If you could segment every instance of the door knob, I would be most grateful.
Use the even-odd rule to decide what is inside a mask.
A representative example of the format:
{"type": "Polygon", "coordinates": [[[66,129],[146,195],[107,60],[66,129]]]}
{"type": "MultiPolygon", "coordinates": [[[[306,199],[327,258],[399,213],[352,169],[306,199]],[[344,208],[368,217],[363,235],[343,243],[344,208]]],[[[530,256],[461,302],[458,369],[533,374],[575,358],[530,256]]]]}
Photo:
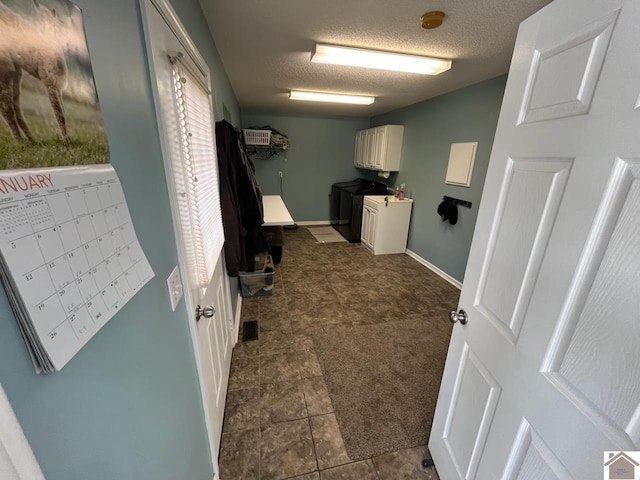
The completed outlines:
{"type": "Polygon", "coordinates": [[[457,322],[458,322],[464,326],[467,322],[467,314],[465,310],[461,309],[456,313],[455,309],[450,312],[449,317],[450,321],[455,324],[457,322]]]}
{"type": "Polygon", "coordinates": [[[215,312],[215,308],[212,306],[208,306],[202,307],[199,305],[197,305],[195,313],[196,317],[196,322],[197,320],[198,322],[201,317],[210,318],[214,316],[215,312]]]}

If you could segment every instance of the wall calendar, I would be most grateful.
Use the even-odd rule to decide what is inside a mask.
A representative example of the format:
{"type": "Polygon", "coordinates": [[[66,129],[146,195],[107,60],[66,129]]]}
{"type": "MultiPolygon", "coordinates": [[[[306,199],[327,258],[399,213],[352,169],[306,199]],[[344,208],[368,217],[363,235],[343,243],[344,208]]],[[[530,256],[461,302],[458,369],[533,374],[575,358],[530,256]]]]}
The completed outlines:
{"type": "Polygon", "coordinates": [[[92,166],[0,171],[0,276],[21,332],[38,373],[50,373],[61,369],[154,275],[137,239],[121,185],[112,165],[92,165],[92,166]]]}

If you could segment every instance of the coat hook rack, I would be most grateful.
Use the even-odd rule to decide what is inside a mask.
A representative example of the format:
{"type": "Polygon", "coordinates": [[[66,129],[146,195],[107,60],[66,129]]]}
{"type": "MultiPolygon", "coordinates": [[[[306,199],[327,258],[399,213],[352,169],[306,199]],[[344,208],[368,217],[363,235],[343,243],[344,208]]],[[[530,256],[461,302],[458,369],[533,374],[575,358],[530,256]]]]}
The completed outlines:
{"type": "Polygon", "coordinates": [[[448,201],[455,205],[463,206],[469,208],[473,207],[472,206],[472,202],[467,201],[447,196],[443,196],[443,200],[448,201]]]}
{"type": "Polygon", "coordinates": [[[273,149],[260,149],[255,148],[246,150],[247,156],[254,156],[264,160],[267,160],[275,156],[279,156],[278,150],[273,149]]]}

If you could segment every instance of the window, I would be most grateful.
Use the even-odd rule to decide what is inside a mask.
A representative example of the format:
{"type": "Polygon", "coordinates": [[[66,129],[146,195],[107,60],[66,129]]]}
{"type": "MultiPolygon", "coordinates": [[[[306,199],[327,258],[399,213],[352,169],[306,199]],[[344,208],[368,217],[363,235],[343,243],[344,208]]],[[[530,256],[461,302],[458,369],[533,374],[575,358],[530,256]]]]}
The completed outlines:
{"type": "Polygon", "coordinates": [[[171,57],[176,112],[180,137],[181,155],[172,158],[175,184],[182,233],[189,273],[192,282],[204,288],[208,285],[212,276],[224,242],[224,235],[220,202],[218,170],[213,125],[213,115],[209,90],[201,76],[194,72],[182,58],[171,57]]]}

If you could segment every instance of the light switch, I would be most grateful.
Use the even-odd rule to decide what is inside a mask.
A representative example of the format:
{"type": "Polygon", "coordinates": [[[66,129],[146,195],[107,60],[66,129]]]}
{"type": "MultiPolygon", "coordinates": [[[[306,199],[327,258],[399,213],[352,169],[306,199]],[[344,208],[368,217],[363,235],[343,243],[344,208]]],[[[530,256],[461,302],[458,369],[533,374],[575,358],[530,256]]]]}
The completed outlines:
{"type": "Polygon", "coordinates": [[[167,284],[169,292],[171,305],[173,311],[175,311],[177,305],[183,295],[183,286],[180,279],[180,274],[178,266],[176,266],[171,273],[167,280],[167,284]]]}

